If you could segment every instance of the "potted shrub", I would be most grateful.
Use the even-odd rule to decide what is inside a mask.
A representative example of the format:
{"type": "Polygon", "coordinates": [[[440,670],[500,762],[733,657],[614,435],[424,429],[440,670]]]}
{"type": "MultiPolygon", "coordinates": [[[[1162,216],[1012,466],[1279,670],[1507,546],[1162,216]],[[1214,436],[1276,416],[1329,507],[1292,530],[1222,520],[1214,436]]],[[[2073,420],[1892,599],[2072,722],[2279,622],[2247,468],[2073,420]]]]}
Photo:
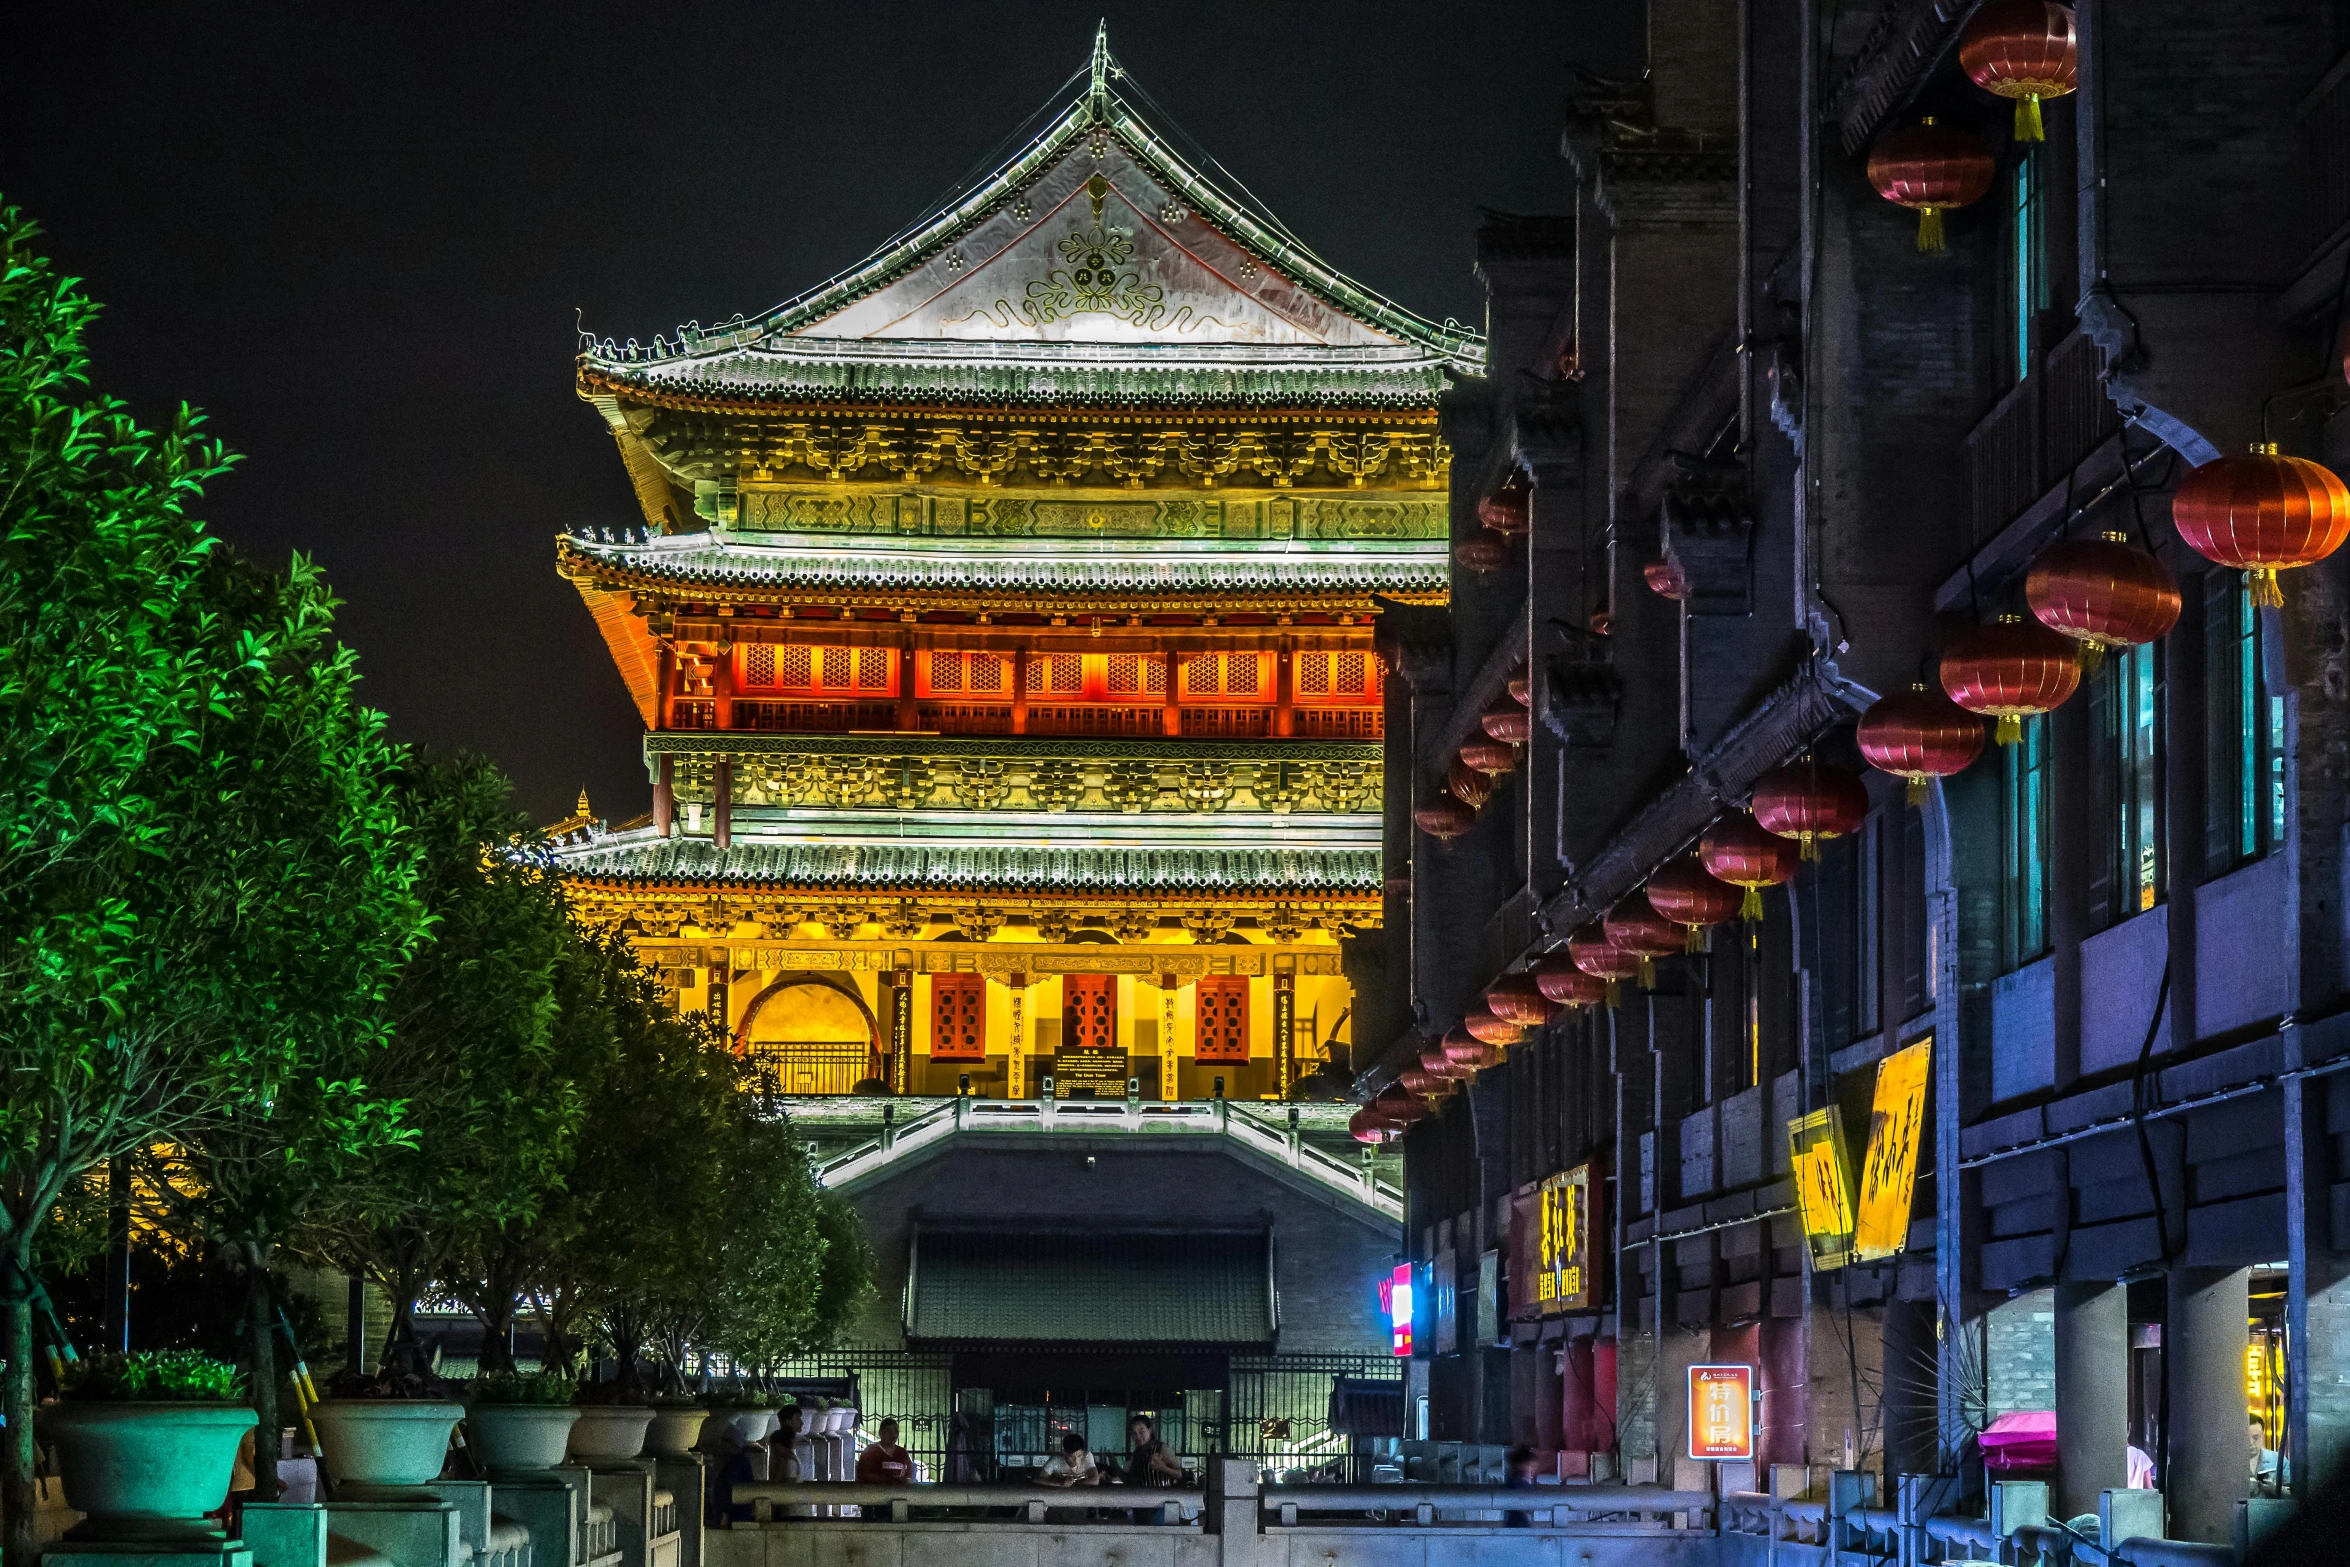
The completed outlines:
{"type": "Polygon", "coordinates": [[[642,1454],[655,1412],[620,1383],[582,1385],[578,1391],[579,1419],[570,1434],[569,1452],[572,1462],[589,1465],[610,1465],[632,1460],[642,1454]]]}
{"type": "Polygon", "coordinates": [[[120,1355],[92,1355],[66,1385],[62,1401],[38,1411],[38,1433],[56,1449],[67,1504],[88,1516],[67,1537],[75,1540],[142,1541],[217,1539],[220,1531],[203,1515],[224,1505],[239,1444],[258,1419],[244,1399],[243,1377],[232,1365],[193,1351],[159,1351],[120,1355]]]}
{"type": "Polygon", "coordinates": [[[455,1423],[466,1414],[463,1406],[448,1396],[448,1385],[424,1367],[410,1344],[394,1344],[384,1370],[372,1378],[346,1373],[335,1380],[337,1395],[313,1404],[310,1417],[318,1433],[322,1463],[343,1498],[366,1500],[403,1500],[430,1496],[419,1488],[440,1477],[455,1423]]]}
{"type": "Polygon", "coordinates": [[[570,1436],[581,1412],[573,1401],[576,1390],[571,1379],[558,1373],[488,1373],[474,1382],[465,1397],[468,1446],[484,1469],[494,1475],[518,1475],[544,1471],[564,1462],[570,1436]]]}
{"type": "Polygon", "coordinates": [[[644,1450],[666,1457],[683,1457],[695,1447],[711,1410],[701,1397],[690,1392],[673,1391],[653,1394],[647,1400],[653,1411],[644,1450]]]}
{"type": "Polygon", "coordinates": [[[713,1388],[706,1396],[712,1413],[704,1432],[706,1442],[716,1442],[722,1431],[729,1435],[732,1445],[740,1447],[760,1440],[777,1428],[777,1399],[756,1387],[740,1383],[727,1383],[713,1388]]]}

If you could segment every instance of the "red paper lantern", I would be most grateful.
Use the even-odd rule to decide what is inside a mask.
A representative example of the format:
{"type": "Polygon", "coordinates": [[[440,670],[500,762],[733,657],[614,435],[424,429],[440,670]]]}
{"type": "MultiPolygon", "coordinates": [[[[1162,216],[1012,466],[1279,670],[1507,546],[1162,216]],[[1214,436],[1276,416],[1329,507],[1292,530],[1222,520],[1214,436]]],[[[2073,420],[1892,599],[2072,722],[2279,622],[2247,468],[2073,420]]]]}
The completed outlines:
{"type": "Polygon", "coordinates": [[[1962,68],[1979,87],[2015,102],[2014,137],[2019,143],[2045,140],[2041,100],[2068,95],[2077,88],[2078,64],[2074,13],[2070,7],[2047,0],[1991,0],[1980,8],[1962,36],[1959,54],[1962,68]]]}
{"type": "Polygon", "coordinates": [[[1467,1066],[1473,1071],[1487,1064],[1486,1059],[1491,1047],[1461,1024],[1457,1024],[1445,1033],[1440,1042],[1440,1048],[1446,1060],[1456,1067],[1467,1066]]]}
{"type": "Polygon", "coordinates": [[[1686,949],[1693,952],[1704,950],[1706,928],[1738,916],[1744,899],[1740,889],[1714,876],[1693,854],[1671,861],[1655,873],[1646,888],[1649,903],[1664,918],[1686,929],[1686,949]]]}
{"type": "Polygon", "coordinates": [[[1441,1043],[1423,1050],[1420,1058],[1422,1069],[1445,1085],[1445,1091],[1461,1080],[1474,1075],[1476,1068],[1452,1059],[1446,1046],[1441,1043]]]}
{"type": "Polygon", "coordinates": [[[1428,1113],[1425,1108],[1425,1101],[1442,1092],[1445,1085],[1442,1080],[1419,1065],[1415,1065],[1398,1072],[1398,1082],[1415,1101],[1423,1105],[1422,1114],[1428,1113]]]}
{"type": "Polygon", "coordinates": [[[1382,1144],[1392,1140],[1401,1130],[1383,1118],[1373,1115],[1368,1107],[1356,1111],[1350,1118],[1349,1131],[1355,1141],[1371,1145],[1382,1144]]]}
{"type": "Polygon", "coordinates": [[[1972,764],[1982,751],[1987,737],[1982,719],[1957,705],[1944,694],[1920,684],[1877,700],[1860,719],[1856,733],[1859,750],[1874,768],[1906,780],[1912,804],[1923,800],[1928,779],[1953,776],[1972,764]]]}
{"type": "Polygon", "coordinates": [[[1484,526],[1503,536],[1513,536],[1527,531],[1529,524],[1529,492],[1522,488],[1505,487],[1484,498],[1478,503],[1477,514],[1484,526]]]}
{"type": "Polygon", "coordinates": [[[1861,778],[1846,769],[1808,758],[1772,771],[1757,781],[1750,806],[1755,820],[1767,831],[1798,842],[1800,859],[1817,859],[1817,841],[1844,836],[1856,831],[1869,813],[1869,798],[1861,778]]]}
{"type": "Polygon", "coordinates": [[[1871,151],[1867,164],[1867,178],[1884,199],[1921,212],[1917,249],[1938,253],[1946,249],[1942,214],[1949,210],[1970,205],[1988,193],[1996,172],[1996,160],[1976,137],[1939,123],[1929,115],[1916,125],[1886,133],[1871,151]]]}
{"type": "Polygon", "coordinates": [[[1752,816],[1742,811],[1725,814],[1701,838],[1698,855],[1705,869],[1719,880],[1744,889],[1740,911],[1747,921],[1759,920],[1764,912],[1759,889],[1784,883],[1794,875],[1799,858],[1793,843],[1764,829],[1752,816]]]}
{"type": "Polygon", "coordinates": [[[1470,767],[1456,758],[1448,771],[1447,786],[1449,792],[1473,810],[1480,808],[1491,796],[1493,785],[1489,776],[1470,767]]]}
{"type": "Polygon", "coordinates": [[[1522,664],[1508,679],[1506,688],[1511,699],[1522,708],[1530,708],[1531,688],[1530,674],[1522,664]]]}
{"type": "Polygon", "coordinates": [[[1463,1019],[1461,1026],[1478,1041],[1493,1049],[1505,1049],[1523,1041],[1525,1031],[1522,1025],[1485,1010],[1469,1012],[1463,1019]]]}
{"type": "Polygon", "coordinates": [[[2169,632],[2180,617],[2183,597],[2173,576],[2153,555],[2129,545],[2126,534],[2108,531],[2096,539],[2062,540],[2041,553],[2026,577],[2026,598],[2036,620],[2080,644],[2083,668],[2090,668],[2104,648],[2149,644],[2169,632]]]}
{"type": "Polygon", "coordinates": [[[1484,574],[1499,569],[1508,559],[1508,540],[1490,529],[1481,529],[1453,547],[1452,558],[1458,566],[1475,573],[1484,574]]]}
{"type": "Polygon", "coordinates": [[[1475,810],[1453,794],[1446,793],[1414,811],[1414,824],[1423,832],[1441,841],[1449,841],[1467,832],[1475,823],[1475,810]]]}
{"type": "Polygon", "coordinates": [[[1607,912],[1602,924],[1608,943],[1636,959],[1636,971],[1644,989],[1653,986],[1653,959],[1686,950],[1686,931],[1653,909],[1644,892],[1636,891],[1607,912]]]}
{"type": "Polygon", "coordinates": [[[1511,700],[1496,704],[1481,716],[1480,725],[1490,739],[1516,746],[1526,744],[1531,737],[1531,716],[1524,704],[1511,700]]]}
{"type": "Polygon", "coordinates": [[[1469,768],[1489,777],[1509,773],[1517,763],[1517,750],[1514,746],[1490,739],[1475,739],[1463,744],[1458,753],[1459,760],[1469,768]]]}
{"type": "Polygon", "coordinates": [[[1648,589],[1659,597],[1678,602],[1687,598],[1687,585],[1685,577],[1677,563],[1669,559],[1660,558],[1645,563],[1642,568],[1643,579],[1648,589]]]}
{"type": "Polygon", "coordinates": [[[1370,1103],[1370,1107],[1398,1125],[1408,1124],[1423,1118],[1429,1113],[1426,1105],[1408,1086],[1402,1084],[1400,1074],[1398,1083],[1385,1089],[1370,1103]]]}
{"type": "Polygon", "coordinates": [[[1607,982],[1575,965],[1569,957],[1550,956],[1540,960],[1530,972],[1538,988],[1545,997],[1563,1007],[1579,1007],[1601,1004],[1608,998],[1607,982]]]}
{"type": "Polygon", "coordinates": [[[1561,1004],[1545,996],[1531,973],[1520,972],[1504,976],[1486,988],[1484,995],[1487,1009],[1497,1017],[1528,1028],[1544,1026],[1562,1010],[1561,1004]]]}
{"type": "Polygon", "coordinates": [[[1567,949],[1570,961],[1586,974],[1610,983],[1633,977],[1639,973],[1641,961],[1638,955],[1615,946],[1607,937],[1602,926],[1595,926],[1569,939],[1567,949]]]}
{"type": "Polygon", "coordinates": [[[2182,540],[2208,560],[2248,572],[2255,603],[2280,608],[2283,601],[2276,573],[2330,557],[2350,535],[2350,489],[2331,469],[2307,459],[2280,456],[2271,442],[2240,456],[2222,456],[2191,471],[2179,484],[2172,501],[2173,521],[2182,540]]]}
{"type": "Polygon", "coordinates": [[[1944,690],[1962,709],[1996,719],[1995,740],[2004,746],[2021,740],[2021,719],[2051,711],[2075,694],[2081,676],[2074,642],[2038,623],[2010,614],[1990,625],[1968,628],[1952,640],[1939,659],[1939,677],[1944,690]]]}

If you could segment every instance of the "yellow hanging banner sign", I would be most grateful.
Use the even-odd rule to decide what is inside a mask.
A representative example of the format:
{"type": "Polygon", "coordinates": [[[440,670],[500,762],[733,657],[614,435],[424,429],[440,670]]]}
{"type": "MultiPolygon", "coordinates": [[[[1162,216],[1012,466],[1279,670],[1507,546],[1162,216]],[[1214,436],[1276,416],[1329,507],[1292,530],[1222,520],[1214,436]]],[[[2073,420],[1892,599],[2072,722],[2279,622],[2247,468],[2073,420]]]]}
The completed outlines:
{"type": "Polygon", "coordinates": [[[1787,1130],[1799,1212],[1814,1268],[1824,1270],[1844,1267],[1851,1259],[1855,1222],[1847,1150],[1840,1112],[1833,1105],[1789,1121],[1787,1130]]]}
{"type": "Polygon", "coordinates": [[[1865,1159],[1860,1181],[1853,1250],[1854,1260],[1867,1262],[1895,1256],[1905,1249],[1910,1227],[1932,1046],[1930,1035],[1884,1058],[1877,1071],[1865,1159]]]}

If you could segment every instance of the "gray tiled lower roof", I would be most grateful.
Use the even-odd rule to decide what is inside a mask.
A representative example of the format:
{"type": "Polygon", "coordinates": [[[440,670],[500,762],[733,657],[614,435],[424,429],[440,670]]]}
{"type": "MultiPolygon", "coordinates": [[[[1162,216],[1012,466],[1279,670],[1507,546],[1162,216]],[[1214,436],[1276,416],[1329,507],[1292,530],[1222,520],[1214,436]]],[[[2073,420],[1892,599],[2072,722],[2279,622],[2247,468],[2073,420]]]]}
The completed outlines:
{"type": "Polygon", "coordinates": [[[700,534],[660,536],[643,543],[616,543],[572,537],[567,548],[611,570],[639,578],[680,583],[766,585],[852,590],[869,589],[1125,592],[1135,591],[1404,593],[1442,591],[1449,583],[1448,544],[1439,540],[1368,545],[1350,542],[1342,550],[1275,544],[1200,548],[1165,541],[1038,543],[993,548],[958,539],[952,549],[907,547],[860,536],[837,545],[759,542],[736,535],[700,534]]]}
{"type": "Polygon", "coordinates": [[[922,1228],[916,1234],[907,1334],[913,1339],[953,1343],[1018,1342],[1026,1343],[1235,1346],[1271,1344],[1276,1333],[1268,1278],[1269,1240],[1263,1233],[979,1233],[922,1228]]]}
{"type": "Polygon", "coordinates": [[[740,841],[722,851],[708,837],[678,836],[664,839],[640,829],[552,851],[559,873],[587,880],[823,887],[872,886],[1026,890],[1175,891],[1194,890],[1371,892],[1382,886],[1380,850],[1295,847],[1097,848],[960,843],[854,844],[740,841]]]}

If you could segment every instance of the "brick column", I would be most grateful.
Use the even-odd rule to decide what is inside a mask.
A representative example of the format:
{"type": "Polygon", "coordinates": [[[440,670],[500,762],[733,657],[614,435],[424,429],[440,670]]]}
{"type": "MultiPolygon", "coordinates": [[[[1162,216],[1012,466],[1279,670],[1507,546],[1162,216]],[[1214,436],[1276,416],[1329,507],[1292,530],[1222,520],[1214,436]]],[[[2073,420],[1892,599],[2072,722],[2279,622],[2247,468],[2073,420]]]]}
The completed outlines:
{"type": "Polygon", "coordinates": [[[2249,1495],[2249,1453],[2246,1366],[2249,1269],[2177,1268],[2168,1275],[2170,1296],[2163,1353],[2170,1421],[2168,1473],[2160,1477],[2169,1502],[2170,1534],[2178,1539],[2222,1543],[2232,1539],[2236,1503],[2249,1495]]]}
{"type": "Polygon", "coordinates": [[[2100,1490],[2125,1486],[2128,1431],[2128,1343],[2126,1289],[2111,1283],[2058,1284],[2054,1291],[2054,1403],[2058,1429],[2060,1473],[2053,1502],[2056,1516],[2067,1518],[2097,1511],[2100,1490]]]}

